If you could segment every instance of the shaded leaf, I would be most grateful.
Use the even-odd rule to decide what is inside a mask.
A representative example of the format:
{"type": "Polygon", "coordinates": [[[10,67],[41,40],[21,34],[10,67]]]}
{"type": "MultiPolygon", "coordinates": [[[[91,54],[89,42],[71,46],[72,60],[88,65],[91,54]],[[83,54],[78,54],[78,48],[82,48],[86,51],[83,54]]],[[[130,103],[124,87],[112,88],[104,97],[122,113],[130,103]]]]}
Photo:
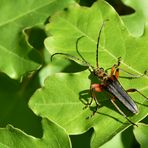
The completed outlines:
{"type": "Polygon", "coordinates": [[[121,148],[125,148],[122,142],[121,136],[121,132],[120,134],[118,134],[114,137],[112,138],[114,139],[112,139],[100,147],[101,148],[115,147],[121,148]]]}
{"type": "Polygon", "coordinates": [[[128,128],[122,132],[120,133],[119,133],[106,143],[99,148],[103,148],[114,147],[123,148],[129,148],[136,147],[136,148],[140,147],[139,143],[137,143],[137,141],[135,139],[133,132],[133,127],[130,127],[128,128]]]}
{"type": "Polygon", "coordinates": [[[6,128],[0,129],[0,145],[3,147],[18,148],[23,147],[21,148],[32,147],[37,148],[42,147],[59,148],[64,148],[62,147],[69,148],[70,148],[70,142],[68,137],[63,129],[62,129],[58,126],[51,122],[46,119],[43,119],[42,121],[43,129],[44,131],[43,136],[41,139],[37,138],[27,135],[20,130],[10,125],[9,124],[6,128]]]}
{"type": "Polygon", "coordinates": [[[148,142],[147,137],[148,139],[148,125],[144,124],[140,124],[137,128],[134,128],[134,132],[135,136],[141,147],[142,148],[147,148],[148,142]]]}
{"type": "Polygon", "coordinates": [[[1,73],[0,74],[0,119],[0,126],[2,127],[6,127],[7,124],[10,124],[22,130],[28,134],[33,135],[39,137],[42,135],[41,123],[40,122],[41,119],[34,114],[28,107],[28,101],[34,92],[39,86],[37,77],[35,74],[29,77],[29,76],[23,79],[22,83],[20,83],[17,81],[9,78],[8,76],[1,73]]]}

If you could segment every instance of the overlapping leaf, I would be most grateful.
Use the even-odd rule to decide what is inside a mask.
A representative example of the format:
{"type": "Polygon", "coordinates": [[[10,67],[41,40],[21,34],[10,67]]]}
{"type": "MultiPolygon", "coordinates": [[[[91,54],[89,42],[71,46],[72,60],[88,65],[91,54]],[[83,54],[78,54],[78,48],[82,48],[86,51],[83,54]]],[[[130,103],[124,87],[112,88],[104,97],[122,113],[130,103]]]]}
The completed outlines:
{"type": "MultiPolygon", "coordinates": [[[[45,43],[50,53],[63,52],[71,54],[76,56],[75,44],[78,37],[85,36],[79,42],[79,51],[90,64],[95,65],[95,53],[98,31],[102,23],[105,19],[109,19],[104,28],[101,37],[99,53],[99,64],[105,68],[111,67],[116,61],[118,57],[122,57],[122,62],[121,67],[135,74],[142,74],[144,70],[148,68],[147,58],[147,43],[148,35],[147,33],[148,29],[146,25],[144,36],[139,38],[135,38],[129,35],[122,21],[113,8],[103,1],[97,1],[91,8],[81,7],[77,5],[74,5],[62,12],[57,14],[50,19],[50,24],[46,27],[53,36],[48,38],[45,43]]],[[[92,119],[85,119],[92,114],[91,108],[83,109],[84,105],[83,101],[85,101],[90,98],[89,90],[90,82],[89,71],[82,71],[82,72],[71,74],[58,73],[48,78],[43,89],[37,91],[32,98],[29,104],[33,111],[37,114],[48,118],[61,125],[71,134],[79,134],[84,132],[93,127],[94,129],[94,133],[92,137],[91,146],[96,147],[100,146],[117,133],[128,127],[130,125],[125,118],[121,116],[108,101],[105,101],[104,95],[101,95],[99,99],[103,105],[92,119]],[[101,99],[104,98],[104,101],[101,99]]],[[[138,89],[147,96],[148,82],[147,76],[140,79],[131,80],[125,79],[120,79],[121,82],[126,89],[133,87],[138,89]]],[[[132,97],[138,104],[139,110],[139,114],[131,117],[131,121],[137,122],[147,115],[147,103],[143,97],[135,93],[132,97]]],[[[125,73],[121,73],[121,75],[125,75],[125,73]]]]}
{"type": "Polygon", "coordinates": [[[56,0],[58,1],[52,0],[42,0],[34,1],[36,0],[22,1],[18,1],[20,0],[14,1],[8,0],[6,1],[1,1],[0,10],[1,15],[0,16],[0,35],[1,33],[0,40],[0,71],[5,73],[8,75],[12,78],[18,78],[25,73],[36,69],[39,67],[40,58],[39,57],[35,50],[34,50],[26,44],[25,37],[23,33],[24,29],[28,27],[40,25],[44,23],[49,15],[50,15],[57,10],[65,7],[66,4],[70,2],[71,1],[61,0],[56,0]]]}
{"type": "Polygon", "coordinates": [[[127,26],[129,30],[133,35],[140,36],[142,35],[144,31],[144,27],[145,23],[148,19],[147,20],[148,16],[148,1],[146,0],[141,0],[143,1],[139,0],[133,1],[128,0],[124,1],[126,0],[122,0],[124,4],[125,3],[127,5],[132,7],[135,11],[133,14],[122,16],[122,18],[124,22],[127,26]]]}
{"type": "Polygon", "coordinates": [[[142,148],[146,148],[148,143],[147,139],[148,131],[148,125],[144,124],[140,124],[140,126],[139,127],[134,129],[134,132],[135,136],[141,147],[142,148]]]}
{"type": "Polygon", "coordinates": [[[28,100],[37,87],[39,87],[38,81],[35,73],[33,73],[27,77],[23,79],[21,84],[17,81],[12,79],[17,79],[27,72],[32,71],[38,69],[41,63],[39,55],[33,48],[27,44],[26,38],[25,29],[31,27],[41,26],[45,23],[47,18],[53,13],[63,8],[73,1],[69,0],[40,0],[36,1],[32,0],[26,1],[14,1],[9,0],[5,1],[1,1],[0,10],[1,13],[0,18],[0,35],[1,33],[0,42],[0,71],[3,73],[0,73],[0,111],[1,111],[0,116],[0,126],[5,127],[9,123],[18,128],[15,128],[10,125],[9,124],[7,128],[0,128],[0,147],[45,147],[49,146],[54,147],[70,147],[69,139],[64,130],[50,122],[46,120],[43,121],[43,128],[45,132],[42,139],[37,138],[33,137],[34,136],[41,136],[42,130],[40,124],[40,118],[34,115],[32,111],[28,108],[27,104],[28,100]],[[30,136],[20,130],[26,131],[24,132],[34,135],[30,136]]]}
{"type": "Polygon", "coordinates": [[[43,137],[41,139],[30,136],[24,133],[18,129],[15,128],[9,125],[4,129],[1,128],[0,131],[0,146],[4,148],[6,147],[9,148],[20,148],[20,147],[24,148],[28,147],[27,148],[33,147],[35,148],[44,147],[57,148],[61,148],[65,147],[66,148],[70,148],[70,143],[69,139],[64,130],[60,128],[60,127],[56,125],[51,122],[50,123],[47,119],[43,119],[42,123],[44,132],[43,135],[43,137]]]}

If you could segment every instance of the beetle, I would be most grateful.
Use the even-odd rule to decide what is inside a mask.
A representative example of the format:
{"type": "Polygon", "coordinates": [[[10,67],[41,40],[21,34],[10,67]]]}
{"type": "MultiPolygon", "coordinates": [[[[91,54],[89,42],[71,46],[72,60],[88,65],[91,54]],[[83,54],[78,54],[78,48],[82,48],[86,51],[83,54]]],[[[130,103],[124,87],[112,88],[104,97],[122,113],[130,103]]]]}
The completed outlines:
{"type": "MultiPolygon", "coordinates": [[[[95,83],[90,85],[91,100],[86,105],[86,107],[90,105],[91,105],[92,101],[94,100],[96,104],[96,108],[97,108],[101,105],[100,104],[96,96],[96,92],[101,92],[105,91],[109,92],[112,96],[112,98],[110,99],[112,103],[115,107],[120,113],[122,115],[133,125],[134,125],[138,126],[130,120],[127,116],[120,108],[116,103],[116,99],[118,99],[128,110],[134,114],[136,114],[139,112],[138,108],[136,104],[133,100],[129,95],[128,92],[136,92],[143,96],[144,98],[148,99],[148,98],[139,91],[138,90],[133,88],[131,89],[125,90],[121,84],[118,79],[119,77],[119,70],[123,70],[125,72],[126,72],[131,75],[131,78],[139,78],[147,74],[147,70],[145,71],[143,75],[141,75],[137,76],[130,73],[120,68],[119,67],[121,63],[121,57],[118,58],[117,64],[115,64],[110,68],[109,68],[106,70],[103,68],[99,66],[98,57],[98,53],[100,41],[101,33],[105,23],[109,19],[105,20],[104,20],[99,31],[98,40],[97,38],[96,57],[96,67],[94,67],[85,60],[78,50],[78,42],[81,38],[85,37],[83,36],[79,37],[76,42],[76,50],[81,59],[66,53],[55,53],[52,55],[51,56],[51,62],[55,55],[63,55],[69,59],[79,63],[80,62],[85,66],[87,66],[90,72],[97,78],[99,83],[95,83]],[[112,69],[111,70],[110,74],[107,73],[107,70],[110,70],[108,69],[112,69]]],[[[93,116],[96,113],[97,109],[93,112],[93,116]]]]}

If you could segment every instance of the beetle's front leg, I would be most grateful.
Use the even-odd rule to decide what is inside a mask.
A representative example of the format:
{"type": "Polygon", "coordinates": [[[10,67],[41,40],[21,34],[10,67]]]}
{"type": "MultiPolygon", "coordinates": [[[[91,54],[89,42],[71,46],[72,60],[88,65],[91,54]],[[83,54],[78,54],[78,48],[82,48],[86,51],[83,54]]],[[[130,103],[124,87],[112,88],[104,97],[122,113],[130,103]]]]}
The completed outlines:
{"type": "Polygon", "coordinates": [[[120,60],[121,62],[121,57],[119,57],[117,63],[118,64],[114,64],[111,69],[110,77],[112,77],[114,75],[116,78],[117,80],[119,76],[119,67],[121,63],[120,60]]]}
{"type": "Polygon", "coordinates": [[[136,75],[129,72],[121,68],[119,68],[121,63],[121,57],[119,57],[117,63],[118,64],[115,64],[110,68],[106,69],[106,73],[109,69],[111,69],[110,77],[111,76],[112,78],[113,74],[118,80],[119,74],[119,70],[128,74],[130,76],[120,76],[120,77],[129,79],[133,79],[140,78],[148,74],[148,70],[145,70],[143,74],[139,75],[136,75]]]}

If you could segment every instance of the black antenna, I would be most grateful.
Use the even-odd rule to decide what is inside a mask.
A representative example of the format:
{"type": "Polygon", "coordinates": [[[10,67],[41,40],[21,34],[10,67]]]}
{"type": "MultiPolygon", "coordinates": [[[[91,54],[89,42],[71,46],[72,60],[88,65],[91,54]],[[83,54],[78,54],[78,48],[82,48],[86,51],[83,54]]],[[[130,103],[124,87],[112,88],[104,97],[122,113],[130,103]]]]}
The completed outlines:
{"type": "Polygon", "coordinates": [[[81,36],[77,39],[76,44],[76,49],[77,53],[81,58],[81,59],[87,63],[88,63],[85,59],[80,53],[78,49],[78,43],[81,38],[85,37],[86,36],[81,36]]]}
{"type": "Polygon", "coordinates": [[[77,54],[81,57],[79,58],[78,58],[69,54],[65,53],[55,53],[51,55],[51,61],[52,61],[54,56],[57,55],[61,55],[65,56],[65,58],[72,60],[84,66],[87,66],[88,67],[90,72],[92,72],[94,68],[91,64],[88,63],[85,59],[80,53],[78,49],[78,44],[79,40],[83,37],[86,37],[84,36],[80,36],[76,41],[76,48],[77,54]]]}
{"type": "Polygon", "coordinates": [[[100,41],[101,33],[106,21],[109,21],[109,19],[105,19],[107,20],[104,20],[99,31],[99,33],[97,43],[96,56],[96,67],[99,68],[98,57],[98,52],[100,41]]]}
{"type": "Polygon", "coordinates": [[[85,59],[81,54],[78,49],[78,42],[79,42],[81,38],[85,37],[86,36],[81,36],[77,39],[76,44],[76,49],[77,53],[81,58],[84,62],[85,64],[86,62],[89,66],[89,70],[92,71],[93,68],[94,70],[94,67],[88,63],[85,59]]]}
{"type": "Polygon", "coordinates": [[[86,66],[90,68],[92,68],[92,66],[86,61],[80,59],[76,57],[66,53],[55,53],[51,55],[51,63],[53,61],[53,57],[56,55],[62,55],[66,57],[64,58],[68,58],[67,59],[75,61],[75,62],[80,64],[84,66],[86,66]]]}

